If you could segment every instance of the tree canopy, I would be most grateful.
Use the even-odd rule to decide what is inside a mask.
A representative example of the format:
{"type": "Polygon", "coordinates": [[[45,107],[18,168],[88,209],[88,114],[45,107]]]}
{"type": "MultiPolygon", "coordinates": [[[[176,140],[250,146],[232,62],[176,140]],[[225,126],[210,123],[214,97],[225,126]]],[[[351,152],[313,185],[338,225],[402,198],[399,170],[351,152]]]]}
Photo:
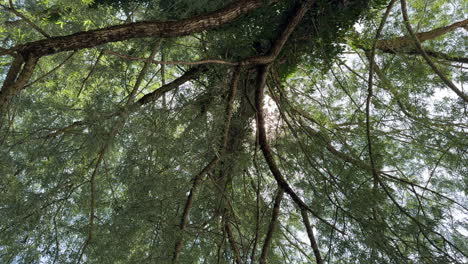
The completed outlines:
{"type": "Polygon", "coordinates": [[[406,263],[465,263],[468,259],[468,141],[467,94],[463,87],[467,77],[466,36],[468,21],[465,17],[466,1],[458,0],[230,0],[0,0],[0,263],[406,263]]]}

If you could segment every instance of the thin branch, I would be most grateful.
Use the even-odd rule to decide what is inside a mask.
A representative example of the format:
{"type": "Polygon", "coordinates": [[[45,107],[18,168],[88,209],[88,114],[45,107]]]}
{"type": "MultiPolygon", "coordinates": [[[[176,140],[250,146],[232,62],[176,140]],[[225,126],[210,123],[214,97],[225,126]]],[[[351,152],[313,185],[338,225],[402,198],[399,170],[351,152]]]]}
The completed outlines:
{"type": "Polygon", "coordinates": [[[91,242],[93,237],[94,225],[95,214],[96,206],[96,175],[100,164],[103,159],[106,150],[107,149],[103,147],[100,152],[90,179],[90,210],[88,224],[88,234],[86,239],[82,247],[81,247],[79,256],[77,262],[77,264],[81,263],[82,258],[84,254],[84,253],[91,242]]]}
{"type": "MultiPolygon", "coordinates": [[[[451,55],[441,52],[425,49],[426,54],[434,58],[443,60],[448,61],[464,63],[468,63],[468,58],[463,56],[459,56],[451,55]]],[[[398,54],[415,55],[421,55],[421,53],[416,49],[412,49],[394,50],[387,49],[383,50],[380,50],[385,53],[400,55],[398,54]]]]}
{"type": "Polygon", "coordinates": [[[375,50],[377,45],[377,41],[379,38],[387,19],[394,4],[397,0],[391,0],[387,7],[386,11],[383,16],[381,20],[380,24],[377,30],[371,50],[369,56],[370,65],[369,69],[368,84],[368,95],[366,101],[366,133],[368,144],[367,143],[368,148],[369,158],[372,171],[374,188],[377,188],[378,184],[378,173],[376,167],[372,149],[371,127],[370,120],[370,107],[373,94],[373,76],[374,74],[372,65],[374,64],[374,60],[375,50]]]}
{"type": "MultiPolygon", "coordinates": [[[[429,65],[432,69],[442,80],[447,86],[455,92],[458,96],[462,98],[466,104],[468,101],[468,96],[456,87],[449,78],[444,75],[432,61],[428,54],[426,53],[421,44],[410,23],[407,11],[406,2],[405,0],[401,0],[401,9],[405,26],[406,26],[407,30],[414,42],[418,50],[429,65]]],[[[464,20],[467,22],[468,24],[468,20],[464,20]]]]}
{"type": "Polygon", "coordinates": [[[292,234],[290,230],[288,230],[286,226],[282,225],[280,226],[289,233],[296,241],[297,242],[292,241],[285,232],[281,232],[284,238],[288,241],[289,245],[291,245],[295,248],[308,260],[309,260],[312,264],[313,260],[309,255],[310,254],[306,253],[298,243],[303,243],[302,241],[298,241],[297,237],[293,234],[292,234]]]}
{"type": "Polygon", "coordinates": [[[146,60],[141,71],[140,72],[139,76],[138,76],[133,88],[128,97],[128,99],[125,105],[127,109],[130,105],[134,104],[134,99],[146,74],[148,71],[151,64],[151,62],[155,56],[159,48],[161,41],[160,39],[157,39],[153,45],[151,53],[147,59],[146,60]]]}
{"type": "Polygon", "coordinates": [[[87,75],[82,82],[81,86],[76,96],[78,98],[83,90],[88,80],[94,72],[97,67],[98,64],[101,58],[105,51],[101,50],[98,55],[95,62],[91,68],[91,69],[87,75]]]}
{"type": "Polygon", "coordinates": [[[74,51],[68,56],[59,64],[51,70],[39,77],[33,81],[27,84],[23,87],[23,89],[33,85],[34,84],[42,80],[60,68],[70,59],[78,52],[74,51]]]}
{"type": "Polygon", "coordinates": [[[72,130],[77,127],[80,126],[84,125],[84,122],[82,121],[76,121],[72,123],[72,124],[62,128],[58,129],[53,132],[48,134],[46,137],[49,138],[55,137],[61,134],[63,134],[71,130],[72,130]]]}
{"type": "Polygon", "coordinates": [[[440,237],[443,241],[449,245],[454,249],[459,252],[465,257],[468,257],[468,255],[462,250],[458,248],[455,244],[448,240],[440,233],[432,229],[428,226],[422,223],[417,219],[405,210],[396,200],[385,185],[383,181],[379,178],[379,184],[382,188],[387,196],[398,209],[401,212],[405,215],[416,224],[421,232],[426,238],[430,244],[453,261],[459,263],[461,262],[456,261],[453,257],[449,255],[430,239],[427,235],[425,231],[426,230],[440,237]]]}
{"type": "Polygon", "coordinates": [[[434,190],[427,188],[429,187],[422,186],[409,180],[391,175],[387,173],[381,173],[381,175],[395,182],[398,182],[406,184],[411,186],[412,187],[416,187],[424,191],[427,191],[436,195],[459,206],[465,210],[467,213],[468,211],[468,207],[460,203],[449,197],[434,190]]]}
{"type": "MultiPolygon", "coordinates": [[[[142,81],[146,74],[148,70],[150,65],[149,61],[154,57],[159,46],[159,40],[157,40],[153,46],[153,48],[147,62],[146,61],[144,65],[138,76],[135,84],[133,89],[130,94],[123,110],[120,116],[121,118],[116,121],[113,126],[106,140],[102,145],[99,152],[95,167],[92,174],[90,181],[90,194],[91,192],[90,206],[89,227],[88,236],[85,242],[80,251],[79,257],[77,263],[80,263],[84,253],[88,246],[91,242],[93,237],[94,221],[95,216],[96,200],[96,177],[98,169],[112,141],[116,136],[120,130],[124,127],[128,114],[128,106],[132,103],[136,93],[140,86],[142,81]]],[[[79,125],[79,122],[73,123],[79,125]]]]}
{"type": "MultiPolygon", "coordinates": [[[[161,80],[161,84],[162,86],[166,85],[165,74],[166,76],[165,69],[165,64],[161,64],[160,68],[161,80]]],[[[165,59],[165,54],[163,49],[163,45],[161,45],[160,51],[161,57],[161,61],[163,62],[167,61],[165,59]]],[[[162,97],[162,102],[163,108],[166,108],[167,106],[166,97],[164,94],[162,97]]]]}
{"type": "MultiPolygon", "coordinates": [[[[235,62],[231,62],[223,60],[215,59],[203,59],[205,60],[193,61],[167,61],[163,60],[159,61],[157,60],[153,60],[150,62],[155,64],[162,65],[192,65],[213,64],[219,64],[224,65],[235,66],[239,64],[240,63],[235,62]]],[[[132,56],[116,52],[115,51],[105,50],[105,54],[113,55],[127,60],[134,61],[144,61],[147,59],[132,56]]]]}
{"type": "Polygon", "coordinates": [[[241,65],[251,65],[268,64],[273,62],[277,57],[283,48],[290,36],[302,19],[306,13],[313,5],[314,1],[308,0],[310,1],[305,1],[300,4],[295,11],[285,28],[281,33],[267,54],[263,56],[257,56],[253,57],[241,62],[241,65]]]}
{"type": "MultiPolygon", "coordinates": [[[[166,93],[178,87],[188,81],[196,77],[206,70],[206,68],[200,67],[194,67],[178,78],[171,82],[167,84],[162,86],[154,91],[145,95],[141,98],[129,106],[128,108],[128,112],[135,111],[144,105],[155,101],[166,93]]],[[[69,125],[63,128],[59,129],[54,132],[49,134],[48,137],[53,137],[67,132],[76,127],[84,125],[86,121],[80,120],[81,121],[76,121],[69,125]]],[[[119,114],[113,114],[109,117],[114,117],[119,114]]]]}

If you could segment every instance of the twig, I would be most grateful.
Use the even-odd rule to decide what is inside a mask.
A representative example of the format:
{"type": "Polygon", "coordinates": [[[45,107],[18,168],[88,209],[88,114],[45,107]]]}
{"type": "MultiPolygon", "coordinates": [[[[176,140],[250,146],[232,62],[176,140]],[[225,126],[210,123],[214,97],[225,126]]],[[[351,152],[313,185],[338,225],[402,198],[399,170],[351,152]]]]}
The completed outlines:
{"type": "Polygon", "coordinates": [[[76,96],[78,98],[80,95],[86,84],[88,80],[94,72],[97,67],[98,64],[101,58],[104,53],[102,49],[99,53],[95,62],[91,68],[91,69],[87,75],[83,80],[80,88],[76,96]]]}
{"type": "Polygon", "coordinates": [[[47,38],[51,38],[51,36],[35,24],[24,15],[15,9],[11,1],[10,3],[10,7],[0,4],[0,6],[16,15],[21,18],[38,32],[47,38]]]}
{"type": "MultiPolygon", "coordinates": [[[[128,106],[132,103],[137,90],[138,90],[141,83],[148,70],[150,63],[146,62],[143,67],[138,76],[135,84],[133,89],[128,97],[126,104],[120,116],[121,117],[113,126],[106,141],[102,145],[99,152],[95,167],[92,174],[90,181],[90,191],[91,193],[90,206],[89,227],[88,236],[80,251],[79,257],[77,263],[80,263],[84,253],[91,241],[93,237],[94,221],[95,216],[96,200],[96,177],[98,169],[109,147],[111,142],[117,134],[120,129],[124,127],[128,113],[128,106]]],[[[152,59],[155,55],[158,47],[158,40],[154,45],[151,53],[148,59],[152,59]]]]}
{"type": "Polygon", "coordinates": [[[78,52],[74,51],[68,56],[58,65],[51,70],[46,73],[43,75],[39,77],[33,81],[27,84],[23,87],[23,89],[28,87],[40,81],[45,78],[64,65],[69,59],[73,57],[73,55],[77,53],[78,52]]]}

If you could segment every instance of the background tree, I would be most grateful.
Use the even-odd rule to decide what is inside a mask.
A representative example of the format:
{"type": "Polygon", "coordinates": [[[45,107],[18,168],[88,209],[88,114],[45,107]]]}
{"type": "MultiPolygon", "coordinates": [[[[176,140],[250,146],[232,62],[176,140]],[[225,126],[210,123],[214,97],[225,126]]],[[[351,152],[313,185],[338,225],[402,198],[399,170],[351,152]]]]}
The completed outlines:
{"type": "Polygon", "coordinates": [[[467,59],[464,47],[468,22],[464,17],[464,1],[366,1],[245,0],[229,1],[104,0],[36,1],[0,1],[0,59],[0,207],[0,262],[10,263],[465,263],[468,253],[467,240],[467,96],[463,88],[467,59]]]}

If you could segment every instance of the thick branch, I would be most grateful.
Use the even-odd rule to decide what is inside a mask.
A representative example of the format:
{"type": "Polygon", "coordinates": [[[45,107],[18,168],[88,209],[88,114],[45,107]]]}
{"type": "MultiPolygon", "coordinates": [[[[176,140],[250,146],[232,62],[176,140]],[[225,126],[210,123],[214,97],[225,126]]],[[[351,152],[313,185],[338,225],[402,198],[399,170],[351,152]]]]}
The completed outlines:
{"type": "Polygon", "coordinates": [[[272,151],[268,143],[266,134],[265,125],[265,121],[263,105],[264,95],[264,88],[267,76],[269,65],[263,65],[259,66],[259,70],[257,83],[257,87],[255,99],[255,106],[257,110],[257,128],[260,148],[266,161],[269,168],[278,184],[291,198],[297,206],[301,209],[305,209],[312,213],[315,217],[339,232],[342,233],[344,232],[340,230],[333,225],[329,223],[324,219],[319,216],[307,206],[307,205],[295,192],[291,187],[282,174],[279,169],[273,157],[272,151]]]}
{"type": "MultiPolygon", "coordinates": [[[[407,48],[405,47],[415,46],[412,38],[407,36],[403,36],[392,39],[378,40],[376,44],[376,48],[383,51],[394,51],[398,49],[407,48]]],[[[448,26],[444,27],[437,28],[426,32],[417,33],[416,35],[420,42],[425,42],[423,41],[431,40],[450,32],[458,28],[462,27],[466,27],[468,24],[468,19],[464,19],[466,20],[456,22],[448,26]]]]}
{"type": "Polygon", "coordinates": [[[106,28],[77,33],[70,35],[41,40],[24,44],[14,47],[13,50],[22,54],[34,54],[37,56],[43,56],[65,51],[95,47],[107,43],[137,38],[150,37],[154,37],[165,38],[183,36],[211,29],[230,22],[236,19],[242,15],[260,7],[265,2],[262,0],[239,0],[232,3],[223,8],[207,14],[191,18],[174,21],[145,21],[114,26],[106,28]]]}
{"type": "Polygon", "coordinates": [[[0,114],[4,111],[13,97],[24,87],[29,80],[33,73],[35,67],[37,63],[38,59],[37,57],[27,57],[24,63],[22,63],[23,59],[17,56],[13,62],[8,73],[1,90],[0,91],[0,114]],[[21,70],[22,64],[23,66],[21,70]]]}

